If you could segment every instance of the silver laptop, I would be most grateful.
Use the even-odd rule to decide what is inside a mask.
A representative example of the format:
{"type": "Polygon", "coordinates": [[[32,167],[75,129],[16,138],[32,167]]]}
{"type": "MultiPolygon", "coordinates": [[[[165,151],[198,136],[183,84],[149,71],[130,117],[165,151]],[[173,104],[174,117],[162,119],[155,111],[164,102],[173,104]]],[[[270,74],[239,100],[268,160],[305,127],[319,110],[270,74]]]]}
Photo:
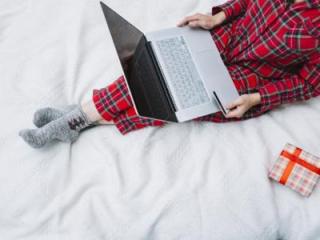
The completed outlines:
{"type": "Polygon", "coordinates": [[[239,97],[238,93],[209,31],[187,27],[179,28],[172,28],[144,34],[101,1],[102,8],[115,46],[124,72],[126,81],[136,110],[139,116],[172,122],[183,122],[220,111],[225,115],[227,111],[225,106],[239,97]]]}

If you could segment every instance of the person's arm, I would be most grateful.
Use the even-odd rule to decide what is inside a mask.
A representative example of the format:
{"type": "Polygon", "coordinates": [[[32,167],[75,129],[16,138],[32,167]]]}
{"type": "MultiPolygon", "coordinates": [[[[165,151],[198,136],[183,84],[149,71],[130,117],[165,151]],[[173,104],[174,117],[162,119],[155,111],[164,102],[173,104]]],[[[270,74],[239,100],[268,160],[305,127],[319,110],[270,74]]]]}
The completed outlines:
{"type": "MultiPolygon", "coordinates": [[[[297,74],[292,75],[292,76],[273,83],[269,83],[258,90],[261,96],[261,111],[264,112],[277,106],[284,103],[289,103],[297,101],[307,100],[311,98],[320,95],[320,55],[319,51],[315,51],[309,56],[309,60],[302,67],[297,74]]],[[[306,35],[297,29],[290,39],[288,39],[292,45],[292,47],[300,51],[308,51],[311,49],[319,49],[320,45],[320,31],[318,30],[320,26],[320,19],[316,17],[307,26],[309,31],[306,35]]]]}
{"type": "Polygon", "coordinates": [[[270,110],[281,104],[290,103],[297,101],[307,100],[313,97],[320,95],[320,62],[319,58],[315,58],[304,65],[298,74],[294,74],[287,78],[275,82],[271,82],[258,89],[261,97],[261,102],[260,111],[263,112],[270,110]]]}
{"type": "Polygon", "coordinates": [[[282,104],[306,100],[320,95],[320,53],[316,51],[320,46],[320,31],[318,30],[320,27],[320,19],[316,17],[306,25],[308,32],[307,34],[298,31],[304,31],[304,28],[295,30],[295,34],[290,35],[291,39],[289,39],[292,48],[296,49],[299,51],[309,51],[311,48],[316,50],[311,54],[309,54],[309,60],[297,71],[288,77],[282,79],[271,81],[265,85],[261,86],[255,94],[247,94],[241,95],[239,99],[228,105],[233,108],[226,118],[236,117],[237,118],[245,119],[257,116],[282,104]]]}
{"type": "Polygon", "coordinates": [[[227,106],[231,111],[228,113],[227,118],[239,118],[245,119],[260,115],[269,110],[273,109],[282,104],[291,103],[298,101],[308,100],[309,99],[320,95],[320,59],[318,53],[313,59],[306,63],[304,65],[297,74],[293,74],[289,77],[277,81],[271,82],[257,89],[256,93],[242,95],[235,101],[227,106]]]}
{"type": "Polygon", "coordinates": [[[201,28],[208,30],[210,30],[217,26],[221,24],[226,20],[226,16],[224,12],[222,11],[219,12],[212,16],[198,13],[191,16],[185,17],[182,21],[177,24],[178,27],[182,27],[188,25],[189,27],[196,28],[200,27],[201,28]]]}
{"type": "Polygon", "coordinates": [[[187,17],[177,24],[177,26],[182,27],[187,25],[194,28],[200,27],[209,30],[225,22],[227,22],[238,16],[242,14],[246,11],[248,3],[249,0],[229,0],[228,2],[213,7],[212,10],[212,16],[210,16],[202,14],[196,14],[187,17]]]}
{"type": "Polygon", "coordinates": [[[249,0],[228,0],[228,1],[224,3],[213,7],[212,10],[212,15],[214,15],[222,11],[225,13],[226,17],[226,21],[232,20],[234,18],[240,15],[244,14],[247,8],[249,0]]]}

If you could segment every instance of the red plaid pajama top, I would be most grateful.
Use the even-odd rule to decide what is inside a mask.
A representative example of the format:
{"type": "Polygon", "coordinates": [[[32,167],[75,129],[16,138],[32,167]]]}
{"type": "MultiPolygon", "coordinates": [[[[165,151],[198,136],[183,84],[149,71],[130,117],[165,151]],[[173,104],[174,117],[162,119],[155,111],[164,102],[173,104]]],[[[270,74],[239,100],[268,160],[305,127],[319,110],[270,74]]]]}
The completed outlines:
{"type": "MultiPolygon", "coordinates": [[[[223,24],[211,30],[212,37],[219,50],[223,60],[240,95],[259,92],[261,96],[261,104],[254,106],[245,113],[242,118],[225,118],[221,112],[202,117],[194,120],[218,122],[237,121],[258,116],[282,104],[305,100],[320,95],[320,0],[308,0],[298,3],[289,3],[290,0],[230,0],[223,4],[213,7],[212,14],[224,11],[227,18],[223,24]]],[[[104,119],[113,121],[122,134],[148,126],[162,126],[166,122],[139,117],[135,111],[124,78],[121,77],[113,83],[105,88],[98,90],[94,90],[93,99],[97,109],[104,119]]]]}

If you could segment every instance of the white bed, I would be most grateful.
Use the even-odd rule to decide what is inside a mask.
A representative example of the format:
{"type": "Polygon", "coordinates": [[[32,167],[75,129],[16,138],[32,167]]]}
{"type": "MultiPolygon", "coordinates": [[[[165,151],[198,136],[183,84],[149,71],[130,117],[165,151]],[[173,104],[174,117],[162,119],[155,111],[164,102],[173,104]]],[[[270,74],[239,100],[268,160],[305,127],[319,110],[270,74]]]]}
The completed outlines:
{"type": "MultiPolygon", "coordinates": [[[[169,240],[173,239],[260,240],[286,239],[291,240],[320,240],[320,182],[310,198],[304,199],[291,190],[269,180],[266,173],[287,141],[320,156],[320,98],[288,106],[283,106],[261,117],[241,122],[224,124],[198,123],[171,124],[161,129],[149,128],[131,133],[124,137],[112,126],[102,126],[84,132],[77,142],[72,145],[61,143],[39,150],[28,147],[18,136],[19,129],[32,127],[32,115],[36,108],[77,103],[90,98],[92,89],[104,87],[122,73],[98,0],[0,0],[0,240],[77,240],[146,239],[169,240]]],[[[144,31],[172,26],[185,15],[197,12],[210,12],[210,7],[223,1],[209,0],[203,1],[191,0],[181,1],[161,0],[110,0],[104,1],[144,31]]]]}

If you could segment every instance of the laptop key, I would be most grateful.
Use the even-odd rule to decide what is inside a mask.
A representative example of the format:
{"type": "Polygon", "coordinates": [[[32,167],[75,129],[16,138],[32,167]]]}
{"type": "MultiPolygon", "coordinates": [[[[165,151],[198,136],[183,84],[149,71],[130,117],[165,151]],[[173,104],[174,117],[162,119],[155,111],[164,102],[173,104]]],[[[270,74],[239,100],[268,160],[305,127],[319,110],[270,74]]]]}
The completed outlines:
{"type": "Polygon", "coordinates": [[[173,88],[174,94],[177,98],[179,104],[177,104],[179,108],[184,109],[188,108],[205,103],[211,101],[205,89],[204,85],[196,68],[195,64],[192,59],[191,53],[182,35],[177,37],[160,40],[156,42],[158,48],[165,65],[165,67],[169,75],[173,88]]]}

